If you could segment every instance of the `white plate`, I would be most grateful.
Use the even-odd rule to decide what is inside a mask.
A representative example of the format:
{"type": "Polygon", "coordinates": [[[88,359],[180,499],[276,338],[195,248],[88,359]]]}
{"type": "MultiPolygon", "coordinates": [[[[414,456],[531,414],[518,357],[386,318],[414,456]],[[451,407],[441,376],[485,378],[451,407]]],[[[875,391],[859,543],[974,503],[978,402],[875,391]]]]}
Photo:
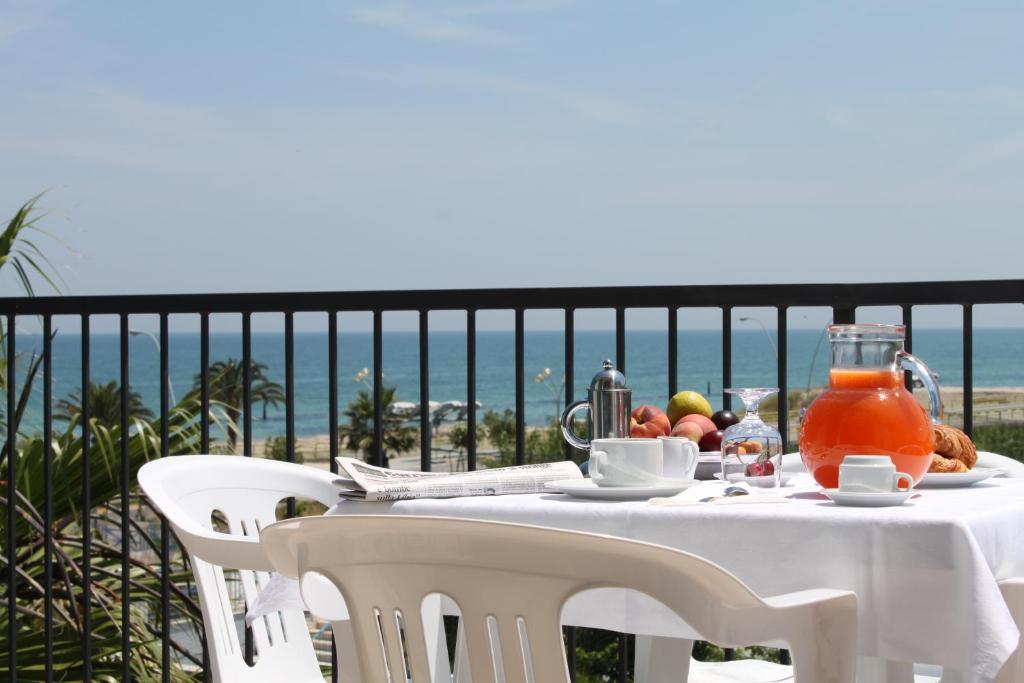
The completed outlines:
{"type": "MultiPolygon", "coordinates": [[[[780,476],[780,486],[785,487],[793,478],[799,474],[803,474],[800,472],[782,472],[780,476]]],[[[720,480],[722,479],[722,474],[720,471],[713,473],[714,478],[720,480]]]]}
{"type": "Polygon", "coordinates": [[[824,494],[838,505],[861,507],[884,507],[901,505],[914,494],[914,490],[890,492],[843,492],[838,489],[824,489],[824,494]]]}
{"type": "Polygon", "coordinates": [[[1004,473],[1000,468],[976,468],[967,472],[961,473],[926,473],[917,486],[924,488],[955,488],[966,487],[1004,473]]]}
{"type": "Polygon", "coordinates": [[[666,480],[656,485],[634,486],[600,487],[590,479],[570,479],[545,483],[545,489],[554,492],[563,493],[573,497],[580,498],[608,500],[636,500],[670,496],[674,495],[700,483],[695,480],[666,480]]]}
{"type": "Polygon", "coordinates": [[[694,477],[698,480],[711,480],[716,472],[720,474],[721,470],[721,454],[719,450],[718,452],[703,452],[698,455],[698,463],[694,477]]]}

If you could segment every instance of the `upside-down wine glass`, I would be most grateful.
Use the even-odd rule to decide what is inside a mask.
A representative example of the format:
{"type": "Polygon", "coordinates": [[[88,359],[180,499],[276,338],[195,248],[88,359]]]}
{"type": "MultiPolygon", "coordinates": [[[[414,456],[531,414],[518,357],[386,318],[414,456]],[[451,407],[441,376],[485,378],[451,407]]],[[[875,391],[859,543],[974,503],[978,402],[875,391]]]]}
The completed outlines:
{"type": "Polygon", "coordinates": [[[725,430],[722,440],[722,477],[725,482],[744,482],[752,487],[773,488],[779,486],[781,458],[774,458],[782,453],[782,439],[778,430],[765,423],[758,414],[759,403],[765,398],[778,392],[779,388],[730,388],[725,391],[738,397],[743,401],[746,413],[743,419],[725,430]]]}

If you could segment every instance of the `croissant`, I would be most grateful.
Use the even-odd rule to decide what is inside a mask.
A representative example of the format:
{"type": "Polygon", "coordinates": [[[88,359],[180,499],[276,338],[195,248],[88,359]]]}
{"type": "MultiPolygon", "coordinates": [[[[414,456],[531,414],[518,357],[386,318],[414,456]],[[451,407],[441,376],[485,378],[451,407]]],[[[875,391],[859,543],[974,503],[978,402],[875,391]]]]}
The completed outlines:
{"type": "MultiPolygon", "coordinates": [[[[974,467],[977,461],[977,450],[970,438],[962,431],[948,425],[934,425],[933,430],[935,441],[934,453],[944,459],[957,461],[963,465],[966,471],[974,467]]],[[[934,469],[938,466],[934,459],[929,471],[960,471],[962,470],[934,469]]]]}
{"type": "Polygon", "coordinates": [[[933,473],[961,473],[969,471],[964,463],[959,460],[952,458],[947,458],[935,453],[929,467],[928,472],[933,473]]]}

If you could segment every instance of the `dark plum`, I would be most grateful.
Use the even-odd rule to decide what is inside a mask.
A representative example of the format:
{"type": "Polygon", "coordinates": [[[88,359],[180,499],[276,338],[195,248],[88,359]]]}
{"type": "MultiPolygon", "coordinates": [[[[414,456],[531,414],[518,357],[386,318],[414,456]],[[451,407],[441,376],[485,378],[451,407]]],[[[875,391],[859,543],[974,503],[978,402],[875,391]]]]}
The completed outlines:
{"type": "Polygon", "coordinates": [[[718,429],[724,430],[740,421],[736,414],[729,410],[719,410],[712,415],[711,419],[718,429]]]}

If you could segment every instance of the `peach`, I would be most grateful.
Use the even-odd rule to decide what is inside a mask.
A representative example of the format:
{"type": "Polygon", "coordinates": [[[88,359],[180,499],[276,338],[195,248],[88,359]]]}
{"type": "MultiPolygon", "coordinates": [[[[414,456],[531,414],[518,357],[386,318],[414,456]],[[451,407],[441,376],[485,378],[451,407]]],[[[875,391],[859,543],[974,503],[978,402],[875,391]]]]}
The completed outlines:
{"type": "Polygon", "coordinates": [[[687,438],[696,443],[700,441],[703,436],[703,432],[700,426],[693,422],[689,422],[679,421],[671,431],[671,436],[678,436],[687,438]]]}
{"type": "Polygon", "coordinates": [[[719,429],[710,418],[699,414],[692,414],[683,417],[675,424],[684,423],[690,423],[695,424],[700,427],[703,436],[719,429]]]}
{"type": "Polygon", "coordinates": [[[660,409],[651,405],[641,405],[632,411],[630,435],[635,438],[655,438],[661,435],[669,435],[672,426],[664,412],[660,409]]]}

